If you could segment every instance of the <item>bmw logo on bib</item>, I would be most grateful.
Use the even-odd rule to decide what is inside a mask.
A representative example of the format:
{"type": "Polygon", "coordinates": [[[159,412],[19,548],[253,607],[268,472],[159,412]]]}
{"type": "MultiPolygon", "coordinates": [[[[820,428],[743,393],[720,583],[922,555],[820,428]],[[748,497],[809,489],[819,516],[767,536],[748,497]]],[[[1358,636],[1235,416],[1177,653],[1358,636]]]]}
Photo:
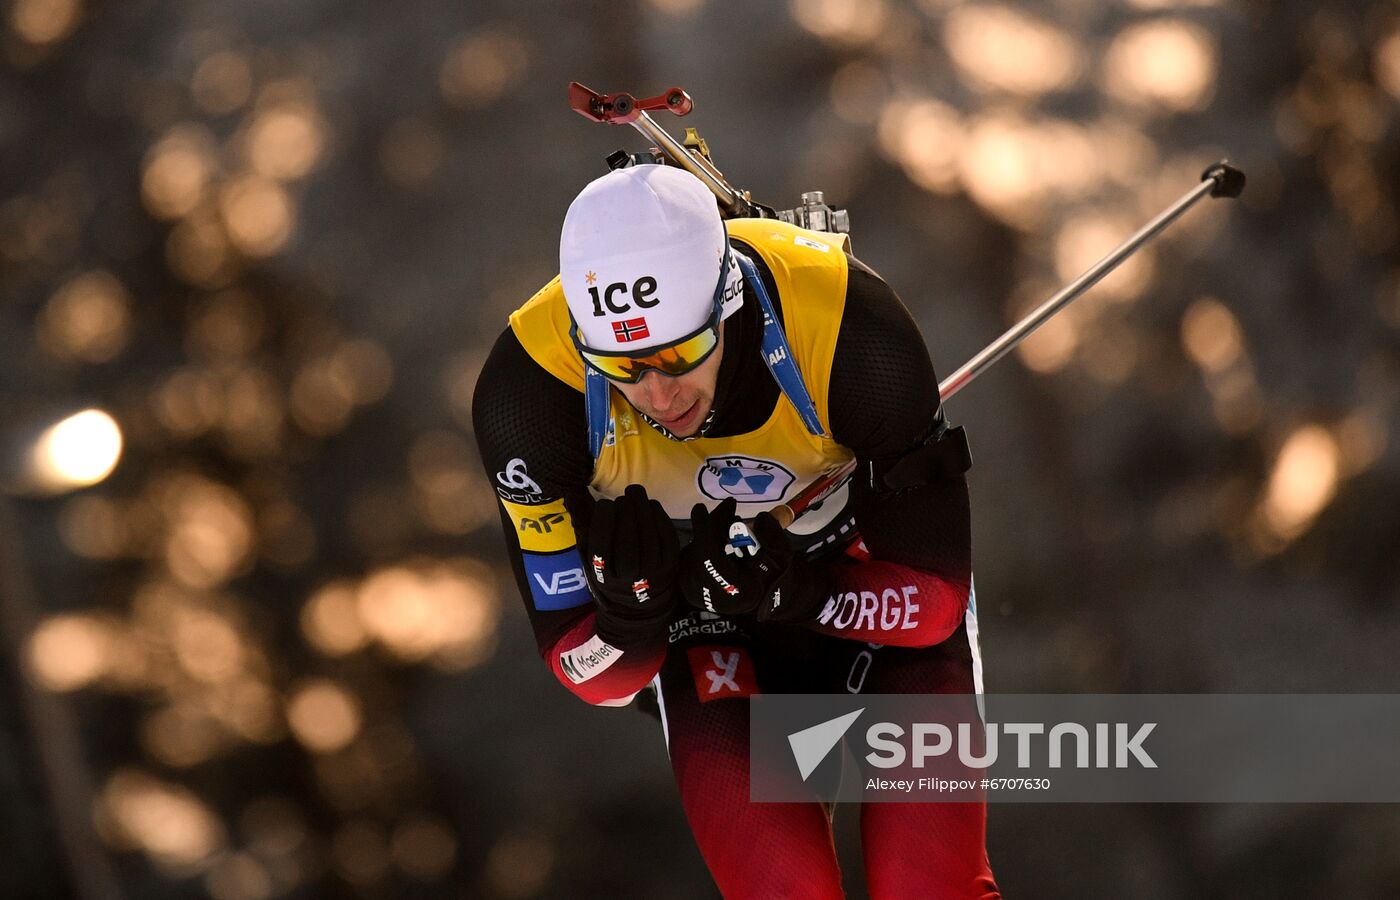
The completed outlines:
{"type": "Polygon", "coordinates": [[[698,473],[698,486],[704,495],[713,499],[722,500],[732,497],[741,503],[779,502],[796,479],[794,474],[778,462],[743,456],[729,455],[708,457],[698,473]]]}

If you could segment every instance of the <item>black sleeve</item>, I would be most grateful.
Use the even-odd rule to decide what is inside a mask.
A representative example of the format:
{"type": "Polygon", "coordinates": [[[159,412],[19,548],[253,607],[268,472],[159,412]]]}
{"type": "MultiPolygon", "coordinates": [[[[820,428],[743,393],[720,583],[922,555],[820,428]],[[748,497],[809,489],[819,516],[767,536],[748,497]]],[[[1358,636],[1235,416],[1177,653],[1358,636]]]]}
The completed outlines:
{"type": "MultiPolygon", "coordinates": [[[[581,540],[593,502],[587,488],[593,465],[587,446],[587,426],[582,393],[551,375],[531,359],[509,327],[498,338],[480,373],[473,397],[473,426],[486,476],[498,495],[528,507],[563,500],[573,521],[567,523],[581,540]]],[[[502,505],[501,516],[508,553],[541,653],[593,609],[592,603],[559,610],[539,609],[527,573],[515,525],[502,505]]]]}
{"type": "Polygon", "coordinates": [[[971,573],[970,502],[965,478],[948,479],[895,491],[876,488],[865,473],[892,463],[927,441],[935,428],[940,408],[936,374],[918,326],[893,289],[867,267],[851,258],[845,309],[838,335],[829,388],[829,417],[833,438],[856,453],[859,465],[851,487],[852,509],[863,539],[874,557],[966,581],[971,573]]]}
{"type": "Polygon", "coordinates": [[[495,473],[502,472],[512,459],[522,458],[529,477],[536,482],[547,498],[554,499],[588,485],[593,465],[587,450],[587,426],[582,393],[547,372],[530,357],[509,327],[498,338],[481,371],[473,398],[473,425],[480,452],[494,486],[500,486],[495,473]]]}

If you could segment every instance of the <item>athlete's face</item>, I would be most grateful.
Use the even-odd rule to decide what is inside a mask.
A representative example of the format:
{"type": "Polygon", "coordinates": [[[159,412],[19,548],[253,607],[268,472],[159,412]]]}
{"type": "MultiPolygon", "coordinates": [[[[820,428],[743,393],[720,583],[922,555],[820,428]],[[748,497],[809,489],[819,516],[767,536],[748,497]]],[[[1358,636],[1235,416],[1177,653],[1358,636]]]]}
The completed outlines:
{"type": "Polygon", "coordinates": [[[699,366],[680,376],[668,377],[654,370],[648,370],[637,383],[611,382],[623,394],[633,407],[656,421],[677,437],[690,437],[696,434],[713,406],[718,374],[724,346],[724,328],[721,324],[719,343],[711,353],[699,366]]]}

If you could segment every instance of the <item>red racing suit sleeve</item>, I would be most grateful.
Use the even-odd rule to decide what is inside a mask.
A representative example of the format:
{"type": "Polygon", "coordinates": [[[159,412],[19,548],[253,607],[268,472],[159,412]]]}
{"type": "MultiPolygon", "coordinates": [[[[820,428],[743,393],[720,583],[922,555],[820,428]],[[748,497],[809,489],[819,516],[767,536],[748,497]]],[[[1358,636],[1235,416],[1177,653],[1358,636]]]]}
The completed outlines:
{"type": "Polygon", "coordinates": [[[610,706],[624,706],[657,674],[665,657],[667,644],[663,635],[651,646],[624,651],[605,642],[596,632],[594,612],[590,609],[577,623],[542,651],[545,661],[562,684],[577,696],[593,705],[610,706]]]}
{"type": "Polygon", "coordinates": [[[809,627],[824,634],[865,642],[911,647],[925,647],[940,643],[952,635],[963,621],[968,603],[970,585],[912,567],[882,560],[871,559],[855,564],[834,564],[830,571],[832,585],[816,621],[809,627]]]}

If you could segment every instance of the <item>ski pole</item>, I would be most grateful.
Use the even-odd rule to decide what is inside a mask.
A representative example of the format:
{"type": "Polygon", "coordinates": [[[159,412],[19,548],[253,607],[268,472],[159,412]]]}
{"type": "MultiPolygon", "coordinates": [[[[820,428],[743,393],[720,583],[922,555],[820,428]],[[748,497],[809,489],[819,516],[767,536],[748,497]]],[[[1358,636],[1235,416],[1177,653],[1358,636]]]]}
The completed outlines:
{"type": "MultiPolygon", "coordinates": [[[[1244,173],[1223,160],[1206,169],[1200,182],[1117,247],[975,355],[939,384],[939,396],[945,401],[960,391],[1023,341],[1046,321],[1084,293],[1157,235],[1203,197],[1237,198],[1247,182],[1244,173]]],[[[818,478],[791,500],[773,509],[771,513],[784,528],[848,481],[855,468],[853,459],[831,472],[818,478]]]]}
{"type": "Polygon", "coordinates": [[[939,385],[940,397],[945,400],[955,394],[1013,349],[1055,314],[1101,280],[1125,260],[1152,239],[1204,196],[1234,198],[1239,196],[1245,184],[1245,176],[1242,171],[1229,165],[1226,160],[1209,167],[1203,174],[1201,182],[1104,257],[960,367],[939,385]]]}

